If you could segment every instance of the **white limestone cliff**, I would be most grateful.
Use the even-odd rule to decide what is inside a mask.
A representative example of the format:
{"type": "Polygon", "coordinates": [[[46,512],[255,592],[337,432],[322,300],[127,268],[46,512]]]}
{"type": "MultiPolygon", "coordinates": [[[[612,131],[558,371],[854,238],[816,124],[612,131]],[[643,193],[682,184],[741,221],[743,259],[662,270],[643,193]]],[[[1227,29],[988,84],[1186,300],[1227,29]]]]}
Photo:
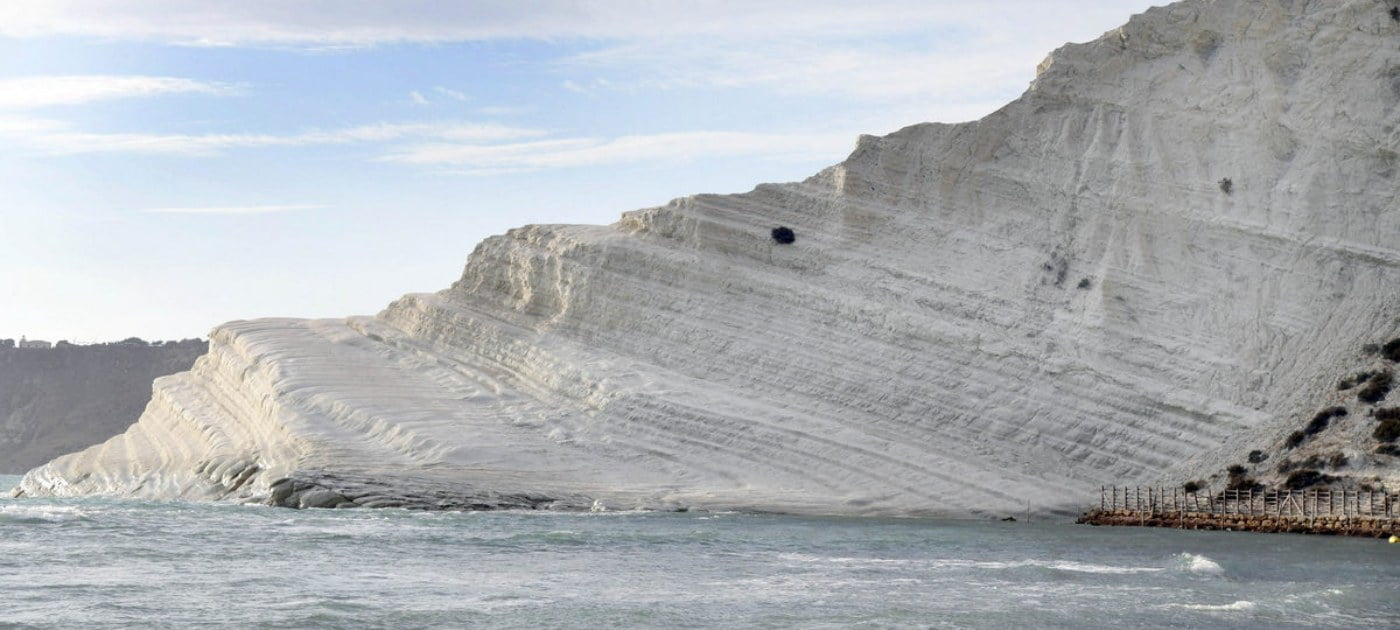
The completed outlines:
{"type": "Polygon", "coordinates": [[[1315,405],[1362,343],[1395,333],[1400,312],[1400,157],[1400,26],[1378,0],[1299,1],[1189,0],[1148,11],[1097,40],[1056,50],[1024,96],[978,122],[915,125],[884,137],[862,137],[849,159],[797,184],[763,185],[742,195],[700,195],[629,213],[612,226],[527,226],[480,243],[454,286],[438,293],[406,295],[373,318],[235,321],[213,331],[210,351],[190,372],[160,379],[143,418],[122,436],[30,471],[18,490],[25,495],[111,494],[322,505],[691,507],[824,513],[965,515],[1079,508],[1104,485],[1187,476],[1216,466],[1258,437],[1287,433],[1286,419],[1315,405]],[[781,246],[769,237],[777,225],[793,228],[797,242],[781,246]]]}

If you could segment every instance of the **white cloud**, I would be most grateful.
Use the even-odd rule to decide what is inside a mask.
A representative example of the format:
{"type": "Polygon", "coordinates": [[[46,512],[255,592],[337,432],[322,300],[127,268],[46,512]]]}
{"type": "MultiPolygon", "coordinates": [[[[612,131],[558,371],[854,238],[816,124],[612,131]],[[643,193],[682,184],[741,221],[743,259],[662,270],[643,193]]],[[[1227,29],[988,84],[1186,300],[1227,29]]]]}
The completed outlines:
{"type": "Polygon", "coordinates": [[[434,86],[434,91],[450,99],[460,101],[467,101],[468,97],[462,92],[441,86],[434,86]]]}
{"type": "Polygon", "coordinates": [[[0,79],[0,109],[27,109],[58,105],[72,105],[104,100],[155,96],[164,94],[193,93],[224,96],[240,92],[241,88],[234,84],[197,81],[183,78],[150,76],[73,75],[69,76],[41,76],[0,79]]]}
{"type": "Polygon", "coordinates": [[[475,110],[479,114],[487,116],[505,116],[516,115],[532,111],[532,108],[527,106],[485,106],[480,107],[475,110]]]}
{"type": "MultiPolygon", "coordinates": [[[[1038,63],[1068,40],[1086,41],[1120,25],[1135,10],[1147,9],[1151,0],[1033,2],[1009,1],[972,3],[920,2],[901,13],[882,1],[849,10],[851,31],[746,33],[667,38],[641,37],[606,40],[595,48],[560,59],[557,66],[571,77],[564,87],[596,91],[604,89],[721,89],[762,88],[779,94],[818,95],[888,106],[897,102],[971,103],[999,99],[1028,84],[1038,63]]],[[[825,21],[843,13],[828,6],[825,21]]]]}
{"type": "MultiPolygon", "coordinates": [[[[590,50],[559,61],[563,89],[581,93],[605,90],[742,88],[759,87],[785,93],[829,95],[852,101],[888,105],[902,99],[987,100],[990,92],[1005,97],[1008,86],[1025,87],[1037,63],[1067,39],[1085,41],[1121,24],[1132,12],[1146,9],[1154,0],[999,0],[991,3],[954,0],[800,0],[655,2],[650,0],[482,0],[469,2],[350,0],[247,0],[223,3],[187,3],[170,0],[8,0],[0,3],[0,36],[72,35],[199,45],[283,46],[328,49],[409,42],[422,43],[533,39],[590,50]]],[[[441,87],[417,92],[412,101],[423,105],[437,95],[464,101],[465,94],[441,87]]]]}
{"type": "Polygon", "coordinates": [[[431,98],[423,92],[416,90],[410,91],[409,95],[411,103],[421,106],[426,106],[431,105],[436,101],[448,100],[462,102],[470,100],[470,98],[463,92],[442,86],[434,86],[429,94],[437,96],[435,98],[431,98]]]}
{"type": "Polygon", "coordinates": [[[320,209],[331,207],[326,205],[310,204],[286,204],[284,205],[262,205],[240,206],[210,207],[182,207],[150,208],[138,210],[143,213],[176,214],[234,215],[263,214],[320,209]]]}
{"type": "Polygon", "coordinates": [[[170,154],[196,156],[210,156],[231,149],[373,143],[407,140],[499,141],[542,136],[545,131],[485,123],[385,123],[330,130],[313,130],[292,134],[187,134],[99,133],[76,131],[57,121],[0,118],[0,134],[43,153],[54,155],[106,153],[170,154]]]}
{"type": "Polygon", "coordinates": [[[48,133],[62,130],[67,127],[67,123],[58,120],[35,118],[24,116],[10,116],[0,115],[0,136],[19,137],[48,133]]]}
{"type": "MultiPolygon", "coordinates": [[[[766,88],[778,93],[834,96],[847,99],[884,102],[915,97],[937,97],[941,100],[959,100],[986,96],[986,91],[999,90],[1029,78],[1038,56],[1029,49],[907,51],[876,44],[865,48],[820,46],[807,43],[782,43],[753,48],[730,49],[700,45],[689,47],[669,46],[667,64],[660,66],[647,63],[663,53],[650,45],[630,45],[575,56],[561,62],[565,67],[593,73],[614,73],[625,78],[613,83],[604,77],[592,81],[588,89],[652,87],[662,89],[766,88]],[[1009,64],[1006,57],[1021,53],[1023,64],[1009,64]]],[[[565,81],[564,88],[582,92],[586,89],[572,81],[565,81]]]]}
{"type": "MultiPolygon", "coordinates": [[[[658,162],[683,163],[707,158],[750,157],[772,160],[808,160],[825,156],[833,161],[844,156],[853,144],[856,133],[753,133],[729,131],[697,131],[630,135],[613,138],[550,138],[547,131],[488,123],[385,123],[328,130],[311,130],[293,134],[191,134],[99,133],[76,131],[65,123],[46,119],[0,116],[0,136],[50,155],[117,153],[194,156],[213,156],[229,150],[355,144],[383,145],[380,161],[425,166],[476,175],[494,175],[559,168],[658,162]]],[[[224,213],[281,211],[302,206],[252,206],[244,208],[194,208],[150,209],[145,212],[224,213]]]]}
{"type": "Polygon", "coordinates": [[[850,151],[855,139],[855,134],[775,134],[709,131],[697,131],[625,136],[613,139],[569,138],[506,144],[453,144],[439,143],[411,146],[392,152],[380,159],[390,162],[456,167],[469,174],[494,174],[544,169],[654,162],[687,162],[705,158],[730,157],[755,157],[778,160],[809,160],[826,156],[835,161],[850,151]]]}
{"type": "Polygon", "coordinates": [[[686,2],[656,2],[649,0],[579,2],[572,0],[483,0],[474,2],[341,0],[242,0],[238,2],[179,2],[172,0],[7,0],[0,4],[0,34],[16,37],[68,35],[200,45],[269,45],[356,46],[409,42],[478,41],[496,39],[571,39],[672,40],[678,37],[751,38],[782,38],[790,35],[840,37],[875,32],[914,32],[933,25],[976,23],[991,25],[1030,21],[1083,19],[1093,12],[1111,12],[1120,23],[1125,11],[1144,8],[1148,2],[1113,0],[1005,0],[973,3],[960,0],[768,0],[761,2],[733,0],[693,0],[686,2]]]}

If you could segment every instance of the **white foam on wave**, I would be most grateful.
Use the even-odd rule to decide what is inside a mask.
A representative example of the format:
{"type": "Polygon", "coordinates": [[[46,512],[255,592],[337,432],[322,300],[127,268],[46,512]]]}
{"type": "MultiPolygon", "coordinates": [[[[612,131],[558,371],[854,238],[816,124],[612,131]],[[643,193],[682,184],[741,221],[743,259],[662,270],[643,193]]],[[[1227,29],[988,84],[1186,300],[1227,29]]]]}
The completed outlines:
{"type": "Polygon", "coordinates": [[[1183,552],[1175,556],[1175,560],[1174,567],[1187,572],[1202,575],[1224,575],[1224,569],[1217,563],[1213,560],[1203,555],[1189,553],[1183,552]]]}
{"type": "Polygon", "coordinates": [[[877,566],[888,565],[910,565],[938,569],[979,569],[998,570],[1028,568],[1038,568],[1085,573],[1122,575],[1159,572],[1167,569],[1160,567],[1117,566],[1059,560],[1027,560],[983,561],[959,559],[898,559],[842,557],[825,557],[794,553],[777,554],[780,559],[805,563],[830,563],[835,564],[877,566]]]}
{"type": "Polygon", "coordinates": [[[1054,562],[1045,564],[1046,567],[1059,570],[1103,574],[1133,574],[1159,572],[1165,570],[1160,567],[1129,567],[1071,562],[1054,562]]]}
{"type": "Polygon", "coordinates": [[[1181,608],[1190,610],[1211,611],[1251,611],[1256,609],[1256,603],[1246,600],[1239,600],[1232,603],[1216,605],[1210,604],[1176,604],[1175,606],[1181,608]]]}
{"type": "Polygon", "coordinates": [[[74,506],[11,504],[7,505],[0,505],[0,522],[9,521],[30,521],[59,522],[85,520],[89,518],[89,513],[74,506]]]}

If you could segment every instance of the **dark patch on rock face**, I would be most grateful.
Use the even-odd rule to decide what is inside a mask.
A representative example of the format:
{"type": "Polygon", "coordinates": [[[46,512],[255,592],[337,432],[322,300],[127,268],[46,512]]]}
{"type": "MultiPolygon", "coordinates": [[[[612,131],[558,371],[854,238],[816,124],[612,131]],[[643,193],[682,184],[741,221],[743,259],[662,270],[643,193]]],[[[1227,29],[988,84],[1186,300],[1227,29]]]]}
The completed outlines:
{"type": "Polygon", "coordinates": [[[1056,287],[1063,287],[1068,275],[1069,265],[1069,260],[1061,255],[1058,251],[1051,255],[1050,260],[1042,265],[1043,270],[1053,275],[1053,278],[1049,282],[1056,287]]]}
{"type": "Polygon", "coordinates": [[[774,228],[771,232],[771,236],[774,241],[780,244],[791,244],[795,242],[795,233],[790,228],[783,226],[774,228]]]}
{"type": "Polygon", "coordinates": [[[1203,64],[1209,64],[1221,45],[1223,40],[1219,33],[1207,30],[1200,33],[1192,40],[1191,45],[1193,50],[1200,59],[1203,64]]]}

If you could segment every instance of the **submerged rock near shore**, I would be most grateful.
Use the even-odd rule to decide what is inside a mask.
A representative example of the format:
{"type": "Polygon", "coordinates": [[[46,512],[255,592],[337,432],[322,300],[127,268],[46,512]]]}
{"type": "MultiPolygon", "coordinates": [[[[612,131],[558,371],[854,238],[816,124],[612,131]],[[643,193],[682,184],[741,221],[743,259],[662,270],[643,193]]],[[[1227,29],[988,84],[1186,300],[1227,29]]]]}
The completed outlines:
{"type": "MultiPolygon", "coordinates": [[[[700,195],[625,214],[612,226],[546,225],[519,228],[480,243],[452,288],[400,298],[377,316],[332,320],[271,319],[228,323],[213,332],[209,352],[188,372],[160,379],[142,419],[122,436],[30,471],[17,491],[26,495],[106,494],[333,506],[739,509],[841,514],[957,515],[1079,510],[1103,484],[1182,478],[1223,467],[1250,438],[1286,434],[1297,414],[1318,404],[1366,343],[1395,336],[1400,315],[1400,24],[1379,1],[1275,2],[1190,0],[1150,10],[1097,40],[1056,50],[1024,96],[978,122],[914,125],[884,137],[861,137],[849,159],[800,183],[766,184],[741,195],[700,195]]],[[[1377,476],[1400,482],[1394,466],[1378,459],[1377,476]]]]}

